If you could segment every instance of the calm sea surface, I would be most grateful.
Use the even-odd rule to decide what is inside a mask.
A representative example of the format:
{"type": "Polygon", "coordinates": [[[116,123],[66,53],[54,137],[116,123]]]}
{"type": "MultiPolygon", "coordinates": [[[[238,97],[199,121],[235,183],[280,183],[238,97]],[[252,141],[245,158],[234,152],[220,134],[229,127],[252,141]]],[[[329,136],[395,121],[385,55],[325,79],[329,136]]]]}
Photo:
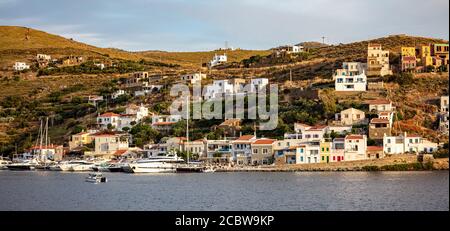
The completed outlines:
{"type": "Polygon", "coordinates": [[[383,172],[369,173],[365,172],[299,173],[226,173],[137,175],[118,173],[104,173],[110,182],[103,184],[94,184],[85,182],[86,173],[39,172],[16,172],[15,171],[0,171],[0,210],[164,210],[186,210],[190,211],[219,210],[297,210],[305,211],[346,210],[449,210],[449,172],[383,172]]]}

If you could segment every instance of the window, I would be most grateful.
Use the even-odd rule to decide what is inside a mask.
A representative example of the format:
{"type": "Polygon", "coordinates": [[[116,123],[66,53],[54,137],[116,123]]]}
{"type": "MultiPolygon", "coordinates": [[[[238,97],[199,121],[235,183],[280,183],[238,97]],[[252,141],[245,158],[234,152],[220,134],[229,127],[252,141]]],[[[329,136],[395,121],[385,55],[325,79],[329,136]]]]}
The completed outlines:
{"type": "Polygon", "coordinates": [[[326,151],[329,152],[329,148],[327,146],[326,151]]]}
{"type": "Polygon", "coordinates": [[[253,153],[256,154],[258,153],[258,149],[253,149],[253,153]]]}
{"type": "Polygon", "coordinates": [[[300,157],[300,161],[303,162],[303,157],[304,156],[300,157]]]}
{"type": "Polygon", "coordinates": [[[322,161],[324,161],[324,156],[322,156],[322,161]]]}
{"type": "Polygon", "coordinates": [[[322,146],[322,152],[326,151],[325,150],[322,146]]]}
{"type": "Polygon", "coordinates": [[[389,153],[391,153],[391,148],[388,148],[387,151],[389,153]]]}
{"type": "Polygon", "coordinates": [[[267,154],[268,153],[268,149],[263,149],[262,152],[263,154],[267,154]]]}
{"type": "Polygon", "coordinates": [[[300,153],[304,153],[304,149],[300,149],[300,153]]]}
{"type": "Polygon", "coordinates": [[[337,160],[336,159],[335,155],[334,157],[333,155],[333,161],[337,160]]]}

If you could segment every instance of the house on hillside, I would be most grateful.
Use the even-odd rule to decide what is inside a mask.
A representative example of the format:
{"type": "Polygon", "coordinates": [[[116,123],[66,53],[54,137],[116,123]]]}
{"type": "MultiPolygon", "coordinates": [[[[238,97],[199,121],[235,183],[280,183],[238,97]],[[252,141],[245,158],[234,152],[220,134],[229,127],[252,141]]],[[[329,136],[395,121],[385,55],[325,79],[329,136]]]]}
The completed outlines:
{"type": "Polygon", "coordinates": [[[212,60],[208,63],[208,65],[210,68],[226,63],[228,60],[228,58],[226,54],[220,55],[215,54],[215,55],[212,60]]]}
{"type": "Polygon", "coordinates": [[[13,69],[16,71],[21,71],[25,70],[30,69],[30,65],[28,65],[24,62],[15,62],[14,66],[13,64],[13,69]]]}
{"type": "Polygon", "coordinates": [[[347,62],[343,64],[342,69],[337,69],[334,73],[333,78],[335,81],[335,91],[367,91],[367,85],[366,68],[366,64],[355,62],[347,62]]]}
{"type": "Polygon", "coordinates": [[[365,112],[354,108],[350,108],[340,112],[335,115],[335,120],[341,125],[354,125],[367,124],[367,120],[365,117],[365,112]]]}
{"type": "Polygon", "coordinates": [[[381,76],[392,75],[393,73],[390,67],[389,56],[390,52],[388,51],[384,51],[381,44],[373,43],[369,43],[368,45],[367,66],[367,76],[381,76]]]}

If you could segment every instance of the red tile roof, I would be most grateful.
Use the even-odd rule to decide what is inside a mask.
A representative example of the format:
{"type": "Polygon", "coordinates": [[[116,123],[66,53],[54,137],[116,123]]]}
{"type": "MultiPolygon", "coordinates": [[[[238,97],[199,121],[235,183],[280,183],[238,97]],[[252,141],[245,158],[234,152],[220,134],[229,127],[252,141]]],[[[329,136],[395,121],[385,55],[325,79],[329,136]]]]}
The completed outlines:
{"type": "Polygon", "coordinates": [[[119,156],[120,156],[126,153],[128,151],[126,150],[118,150],[112,155],[119,156]]]}
{"type": "Polygon", "coordinates": [[[108,113],[105,113],[99,116],[102,117],[118,117],[121,115],[114,113],[110,112],[106,112],[108,113]]]}
{"type": "Polygon", "coordinates": [[[363,139],[364,138],[363,135],[348,135],[344,138],[347,139],[353,139],[351,140],[358,139],[363,139]]]}
{"type": "Polygon", "coordinates": [[[406,57],[402,57],[402,61],[416,61],[416,57],[404,56],[406,57]]]}
{"type": "Polygon", "coordinates": [[[383,147],[381,146],[367,146],[367,151],[383,151],[383,147]]]}
{"type": "Polygon", "coordinates": [[[248,141],[255,137],[254,135],[244,135],[240,137],[235,141],[248,141]]]}
{"type": "Polygon", "coordinates": [[[371,121],[371,123],[376,124],[388,124],[391,122],[387,119],[373,118],[371,121]]]}
{"type": "Polygon", "coordinates": [[[260,140],[256,140],[256,141],[252,143],[258,145],[272,144],[277,140],[269,139],[261,139],[260,140]]]}

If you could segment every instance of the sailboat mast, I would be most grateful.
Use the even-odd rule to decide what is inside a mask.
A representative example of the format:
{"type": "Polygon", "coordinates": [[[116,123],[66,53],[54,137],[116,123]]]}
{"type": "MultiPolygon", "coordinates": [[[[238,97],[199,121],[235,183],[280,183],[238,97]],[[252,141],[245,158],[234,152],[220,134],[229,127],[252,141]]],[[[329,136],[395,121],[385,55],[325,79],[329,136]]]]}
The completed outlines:
{"type": "Polygon", "coordinates": [[[44,134],[43,127],[43,122],[41,118],[40,128],[39,147],[39,159],[43,158],[42,157],[42,153],[43,137],[43,132],[44,134]]]}
{"type": "MultiPolygon", "coordinates": [[[[189,142],[189,106],[190,108],[189,101],[189,96],[187,96],[187,101],[186,99],[187,107],[187,112],[186,119],[187,117],[186,124],[186,146],[189,142]]],[[[185,148],[187,153],[187,162],[189,165],[189,152],[187,148],[185,148]]]]}

